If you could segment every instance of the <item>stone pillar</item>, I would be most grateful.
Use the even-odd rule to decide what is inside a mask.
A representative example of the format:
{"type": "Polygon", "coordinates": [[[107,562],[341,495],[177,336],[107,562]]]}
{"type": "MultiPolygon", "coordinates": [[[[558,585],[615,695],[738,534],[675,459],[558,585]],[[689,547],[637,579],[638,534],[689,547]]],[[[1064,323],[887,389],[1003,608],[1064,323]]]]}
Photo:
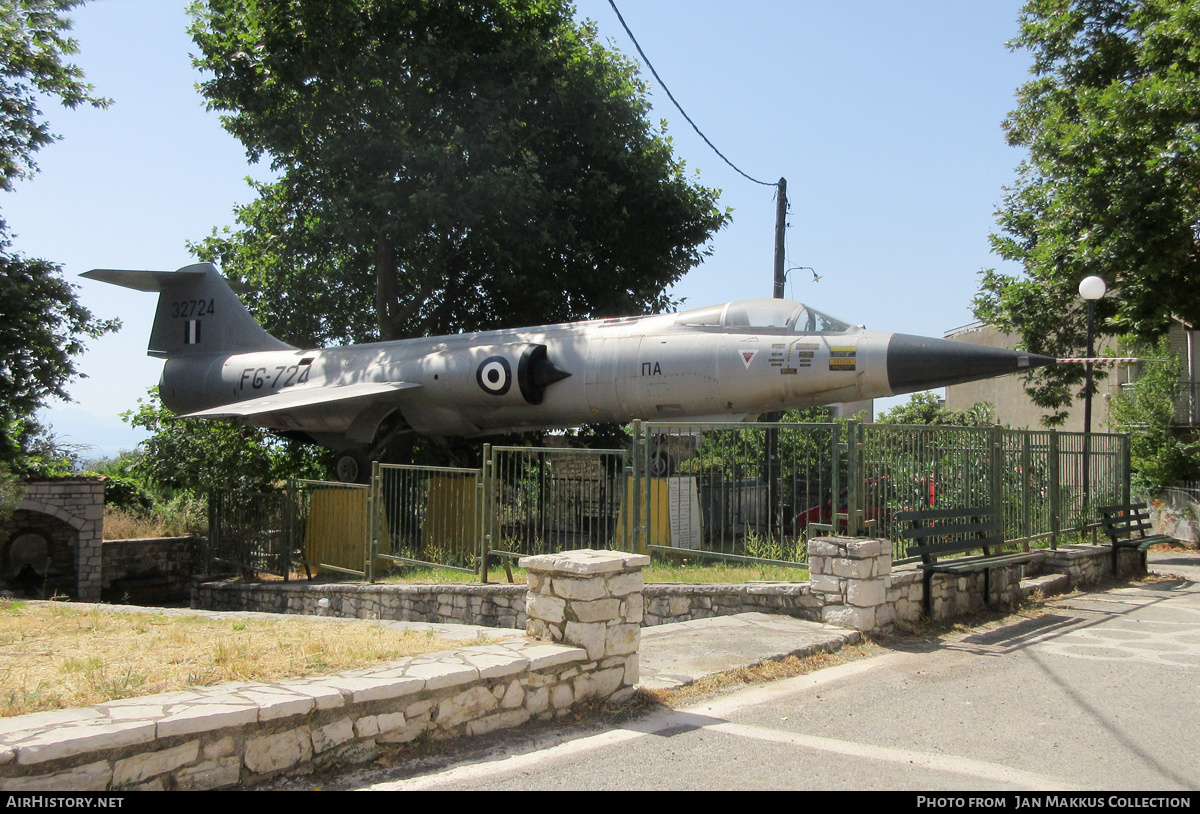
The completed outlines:
{"type": "Polygon", "coordinates": [[[892,561],[892,545],[889,540],[839,537],[819,537],[809,541],[810,586],[813,595],[823,599],[822,619],[828,623],[863,631],[870,631],[895,621],[894,610],[887,603],[892,561]]]}
{"type": "Polygon", "coordinates": [[[585,649],[590,660],[597,662],[599,672],[619,678],[619,688],[633,687],[638,681],[638,652],[643,611],[643,569],[651,561],[647,555],[585,549],[554,554],[520,558],[519,565],[527,570],[526,629],[528,637],[563,643],[585,649]]]}

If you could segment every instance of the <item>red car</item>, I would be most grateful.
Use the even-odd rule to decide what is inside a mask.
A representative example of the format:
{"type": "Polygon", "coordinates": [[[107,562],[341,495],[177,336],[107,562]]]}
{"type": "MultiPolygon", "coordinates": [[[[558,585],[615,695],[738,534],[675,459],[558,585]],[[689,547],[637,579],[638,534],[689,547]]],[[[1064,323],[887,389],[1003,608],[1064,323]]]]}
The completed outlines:
{"type": "MultiPolygon", "coordinates": [[[[822,504],[813,506],[795,515],[793,521],[793,530],[798,533],[806,530],[811,522],[829,526],[833,521],[832,499],[828,499],[822,504]]],[[[878,503],[870,502],[860,508],[867,523],[879,521],[885,526],[890,516],[890,511],[878,503]]],[[[927,490],[928,494],[920,496],[929,508],[935,504],[935,490],[932,478],[924,478],[921,483],[922,493],[927,490]]],[[[867,482],[867,494],[889,489],[890,484],[887,479],[872,479],[867,482]]],[[[839,495],[838,507],[837,511],[843,523],[848,503],[848,489],[842,489],[839,495]]]]}

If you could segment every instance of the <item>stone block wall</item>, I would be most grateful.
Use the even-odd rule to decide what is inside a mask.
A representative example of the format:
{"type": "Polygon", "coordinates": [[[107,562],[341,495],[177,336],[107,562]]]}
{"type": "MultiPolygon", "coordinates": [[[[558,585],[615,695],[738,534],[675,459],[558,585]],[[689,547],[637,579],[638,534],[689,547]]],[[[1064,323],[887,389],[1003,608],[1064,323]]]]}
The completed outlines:
{"type": "Polygon", "coordinates": [[[530,572],[525,601],[531,608],[527,637],[426,655],[334,675],[263,684],[240,682],[0,720],[0,792],[88,791],[227,788],[261,781],[285,772],[300,772],[332,764],[358,764],[374,759],[383,745],[409,742],[419,737],[444,738],[482,734],[535,720],[572,715],[581,704],[627,700],[637,680],[643,556],[584,551],[523,560],[530,572]]]}
{"type": "Polygon", "coordinates": [[[813,594],[807,582],[785,583],[760,582],[744,584],[650,584],[643,589],[645,605],[642,625],[646,627],[676,622],[753,612],[786,615],[820,622],[822,600],[813,594]]]}
{"type": "Polygon", "coordinates": [[[643,568],[651,562],[649,556],[609,551],[588,550],[520,558],[519,564],[527,570],[528,589],[526,634],[532,639],[564,643],[583,648],[597,667],[593,680],[599,683],[599,692],[607,697],[616,693],[618,698],[632,691],[638,680],[638,652],[643,611],[643,568]]]}
{"type": "Polygon", "coordinates": [[[162,604],[190,600],[193,575],[203,572],[206,564],[203,537],[185,537],[102,541],[102,560],[101,600],[109,603],[162,604]]]}
{"type": "Polygon", "coordinates": [[[471,624],[497,628],[522,629],[526,626],[525,606],[527,587],[523,585],[472,584],[414,585],[351,583],[321,583],[272,581],[257,583],[243,583],[232,581],[207,582],[198,577],[193,583],[192,608],[227,611],[250,611],[451,624],[471,624]]]}
{"type": "Polygon", "coordinates": [[[29,563],[43,576],[41,590],[46,593],[60,592],[83,601],[99,601],[101,588],[103,511],[104,507],[104,482],[102,478],[67,477],[24,481],[25,492],[10,523],[4,527],[9,536],[0,547],[0,579],[13,578],[16,574],[9,574],[12,546],[18,536],[31,533],[41,536],[46,541],[48,566],[29,563]]]}
{"type": "MultiPolygon", "coordinates": [[[[656,584],[642,587],[641,627],[748,612],[774,613],[865,630],[885,628],[897,622],[918,623],[923,615],[923,578],[917,564],[892,565],[890,540],[828,537],[810,542],[810,581],[806,583],[751,583],[742,585],[656,584]]],[[[198,583],[193,595],[193,607],[217,610],[244,610],[447,623],[462,623],[521,629],[527,626],[524,586],[467,584],[436,586],[282,583],[225,583],[198,583]]],[[[1071,546],[1044,553],[1038,562],[992,569],[991,605],[1014,605],[1038,589],[1048,592],[1091,584],[1109,577],[1110,548],[1103,546],[1071,546]],[[1063,575],[1063,582],[1038,577],[1042,575],[1063,575]]],[[[935,574],[932,580],[934,619],[940,621],[984,609],[983,575],[935,574]]],[[[1122,551],[1118,575],[1125,577],[1141,572],[1137,552],[1122,551]]]]}
{"type": "MultiPolygon", "coordinates": [[[[830,537],[810,542],[809,553],[812,594],[820,599],[822,621],[864,631],[885,629],[897,622],[914,624],[924,617],[924,574],[916,562],[893,567],[890,541],[830,537]]],[[[964,574],[935,573],[931,580],[931,619],[943,621],[991,607],[1013,606],[1039,590],[1049,593],[1096,583],[1110,576],[1110,550],[1108,545],[1067,547],[1045,552],[1033,563],[992,567],[988,597],[984,597],[984,573],[964,574]]],[[[1117,576],[1128,577],[1142,572],[1140,558],[1136,552],[1122,551],[1117,576]]]]}

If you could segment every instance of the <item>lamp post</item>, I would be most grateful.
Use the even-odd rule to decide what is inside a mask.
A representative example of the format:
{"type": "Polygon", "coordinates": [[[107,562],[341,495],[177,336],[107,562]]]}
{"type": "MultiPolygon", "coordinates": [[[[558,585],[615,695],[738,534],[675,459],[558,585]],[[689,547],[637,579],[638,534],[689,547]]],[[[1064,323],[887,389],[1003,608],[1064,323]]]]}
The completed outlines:
{"type": "Polygon", "coordinates": [[[1085,392],[1083,454],[1083,508],[1090,520],[1090,443],[1092,404],[1093,364],[1091,360],[1094,356],[1094,320],[1095,302],[1104,296],[1107,290],[1106,282],[1100,276],[1088,276],[1079,283],[1079,295],[1087,302],[1086,356],[1089,360],[1085,364],[1085,392]]]}

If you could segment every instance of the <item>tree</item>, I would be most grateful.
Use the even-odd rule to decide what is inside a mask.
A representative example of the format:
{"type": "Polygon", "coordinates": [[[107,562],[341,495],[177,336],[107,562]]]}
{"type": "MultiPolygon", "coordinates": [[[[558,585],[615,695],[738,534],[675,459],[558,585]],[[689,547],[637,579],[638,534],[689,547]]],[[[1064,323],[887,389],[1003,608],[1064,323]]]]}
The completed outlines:
{"type": "Polygon", "coordinates": [[[1130,435],[1130,453],[1133,487],[1138,494],[1156,496],[1169,486],[1195,479],[1200,473],[1200,464],[1195,443],[1186,441],[1174,428],[1174,408],[1180,394],[1180,360],[1171,353],[1169,338],[1163,337],[1150,353],[1155,359],[1144,363],[1145,369],[1132,386],[1117,393],[1110,403],[1110,416],[1115,428],[1130,435]]]}
{"type": "Polygon", "coordinates": [[[272,301],[266,327],[294,344],[415,336],[659,310],[670,305],[663,291],[702,258],[708,239],[729,217],[716,208],[717,192],[689,182],[666,137],[647,123],[644,89],[631,62],[597,44],[593,29],[574,24],[566,0],[342,0],[208,0],[191,6],[198,66],[211,74],[200,90],[254,160],[267,156],[279,180],[258,187],[259,199],[238,211],[239,231],[212,235],[194,248],[198,255],[264,288],[272,301]]]}
{"type": "Polygon", "coordinates": [[[876,423],[885,424],[940,426],[987,427],[995,425],[994,405],[982,401],[965,410],[948,410],[938,396],[931,392],[914,393],[908,402],[896,406],[880,415],[876,423]]]}
{"type": "Polygon", "coordinates": [[[84,350],[84,338],[96,338],[120,324],[114,320],[97,320],[77,302],[72,286],[62,279],[60,267],[46,261],[26,258],[12,251],[0,220],[0,335],[0,424],[5,430],[0,441],[0,460],[14,462],[27,447],[27,440],[37,432],[33,416],[47,397],[67,398],[66,385],[77,375],[73,359],[84,350]]]}
{"type": "MultiPolygon", "coordinates": [[[[991,239],[999,256],[1024,264],[1023,277],[985,270],[975,305],[976,315],[1004,331],[1021,335],[1024,349],[1056,357],[1077,356],[1084,346],[1087,315],[1076,294],[1079,280],[1094,273],[1106,279],[1111,293],[1097,303],[1097,332],[1151,342],[1165,331],[1172,314],[1194,323],[1200,318],[1200,256],[1197,227],[1200,222],[1200,132],[1195,111],[1200,110],[1200,8],[1189,0],[1029,0],[1022,13],[1020,33],[1009,45],[1033,54],[1032,79],[1018,90],[1018,107],[1004,121],[1008,143],[1030,151],[997,214],[1001,231],[991,239]]],[[[1051,411],[1047,424],[1061,423],[1073,401],[1072,386],[1083,380],[1079,366],[1060,365],[1042,369],[1030,391],[1035,403],[1051,411]]]]}
{"type": "Polygon", "coordinates": [[[132,426],[146,429],[152,436],[141,444],[141,454],[129,469],[133,476],[159,493],[156,497],[172,497],[179,492],[198,497],[217,489],[268,490],[278,481],[291,477],[327,478],[332,466],[331,453],[274,436],[255,428],[244,428],[224,423],[176,417],[160,403],[156,387],[150,389],[147,400],[139,399],[137,410],[123,414],[123,419],[132,426]]]}
{"type": "MultiPolygon", "coordinates": [[[[83,349],[84,338],[94,338],[114,329],[120,323],[95,319],[88,310],[78,304],[72,286],[61,279],[61,268],[49,261],[27,258],[13,251],[6,223],[0,218],[0,429],[0,459],[22,472],[21,458],[26,441],[38,433],[32,416],[47,397],[67,398],[65,387],[77,374],[73,360],[83,349]]],[[[65,13],[79,4],[79,0],[0,0],[0,191],[11,191],[16,180],[36,174],[35,153],[55,139],[37,104],[43,97],[56,98],[68,108],[86,104],[104,108],[109,101],[94,95],[92,87],[84,82],[80,69],[62,59],[78,51],[76,43],[65,36],[71,25],[65,13]]]]}

